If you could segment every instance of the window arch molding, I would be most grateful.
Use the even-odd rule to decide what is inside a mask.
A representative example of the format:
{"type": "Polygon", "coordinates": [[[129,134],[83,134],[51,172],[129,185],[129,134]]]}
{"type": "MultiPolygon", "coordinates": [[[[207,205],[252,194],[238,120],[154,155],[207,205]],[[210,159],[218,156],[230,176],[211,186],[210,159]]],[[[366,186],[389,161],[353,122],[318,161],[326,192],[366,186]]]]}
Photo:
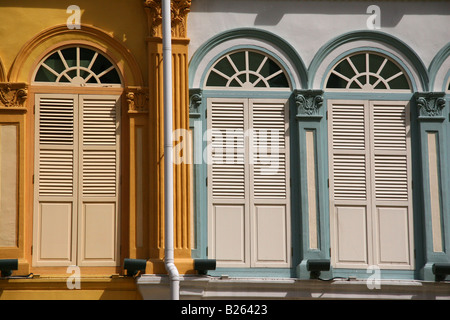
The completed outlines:
{"type": "Polygon", "coordinates": [[[450,43],[449,43],[441,49],[435,56],[431,62],[429,67],[430,81],[430,90],[435,91],[439,91],[450,92],[450,43]]]}
{"type": "Polygon", "coordinates": [[[310,64],[308,70],[308,88],[323,88],[324,80],[327,76],[330,69],[336,62],[336,59],[343,56],[345,52],[353,52],[356,50],[369,49],[391,56],[396,62],[400,64],[409,75],[413,91],[428,91],[429,83],[429,79],[428,72],[422,61],[414,50],[404,42],[395,37],[380,31],[370,30],[356,31],[346,33],[332,39],[323,45],[317,52],[310,64]]]}
{"type": "Polygon", "coordinates": [[[266,89],[283,90],[292,90],[294,81],[293,76],[288,67],[278,55],[262,47],[252,45],[248,46],[239,45],[230,48],[218,54],[211,59],[205,69],[200,82],[202,88],[208,90],[208,89],[251,90],[266,89]],[[276,87],[271,85],[269,81],[277,76],[285,78],[284,85],[276,87]],[[211,78],[214,74],[223,79],[223,85],[217,86],[208,84],[211,78]],[[227,63],[229,67],[233,68],[230,75],[223,74],[218,66],[222,62],[227,63]],[[244,60],[241,66],[236,66],[234,56],[241,55],[244,60]],[[264,74],[260,71],[269,65],[276,70],[271,71],[267,74],[264,74]],[[251,85],[240,79],[245,77],[252,77],[251,85]],[[253,67],[249,67],[248,64],[253,64],[253,67]]]}
{"type": "Polygon", "coordinates": [[[290,75],[291,79],[292,89],[298,89],[306,87],[307,83],[307,70],[303,61],[295,49],[283,39],[276,35],[267,31],[254,28],[239,28],[223,32],[209,39],[198,47],[194,52],[189,63],[189,88],[202,88],[202,84],[206,73],[209,69],[212,63],[232,48],[234,49],[241,48],[257,48],[261,51],[268,53],[273,57],[277,57],[277,61],[284,64],[286,72],[290,75]]]}
{"type": "Polygon", "coordinates": [[[14,82],[25,82],[30,83],[37,66],[48,53],[60,47],[67,45],[84,45],[89,46],[98,50],[115,62],[123,77],[123,87],[133,86],[138,87],[144,87],[143,75],[136,59],[129,49],[109,34],[96,27],[82,24],[80,29],[69,30],[65,24],[61,24],[44,30],[32,38],[21,48],[14,61],[9,73],[9,81],[14,82]]]}
{"type": "Polygon", "coordinates": [[[77,44],[75,45],[66,45],[58,47],[46,54],[39,63],[32,76],[32,83],[40,85],[57,85],[70,86],[123,87],[123,77],[114,60],[103,52],[91,46],[77,44]]]}
{"type": "Polygon", "coordinates": [[[369,47],[361,47],[346,51],[334,58],[327,68],[319,86],[325,90],[337,91],[342,89],[351,90],[358,92],[377,92],[378,86],[385,88],[378,91],[382,92],[391,89],[388,79],[392,76],[393,80],[398,79],[397,75],[404,78],[405,86],[401,89],[394,91],[406,93],[417,91],[417,87],[413,80],[412,74],[404,62],[391,53],[377,48],[369,47]],[[331,88],[327,86],[329,79],[338,67],[345,63],[351,70],[352,76],[348,76],[347,88],[331,88]],[[369,72],[369,62],[377,57],[380,63],[374,67],[379,71],[369,72]],[[362,67],[356,66],[351,62],[357,57],[368,59],[362,67]],[[383,78],[383,70],[390,67],[397,68],[395,73],[383,78]],[[363,81],[359,83],[358,79],[366,76],[371,78],[375,88],[371,88],[370,84],[363,81]]]}

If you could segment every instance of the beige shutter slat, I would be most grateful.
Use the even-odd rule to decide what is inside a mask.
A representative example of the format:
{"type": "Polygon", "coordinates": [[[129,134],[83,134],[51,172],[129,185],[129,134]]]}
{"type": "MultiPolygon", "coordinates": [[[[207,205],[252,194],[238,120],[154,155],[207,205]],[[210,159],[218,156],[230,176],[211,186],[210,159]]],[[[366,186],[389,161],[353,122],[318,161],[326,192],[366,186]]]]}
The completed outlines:
{"type": "Polygon", "coordinates": [[[336,154],[333,155],[334,171],[334,198],[337,200],[365,200],[367,195],[366,165],[365,155],[342,155],[336,154]]]}
{"type": "Polygon", "coordinates": [[[70,98],[64,99],[59,99],[43,98],[39,100],[39,143],[49,145],[59,145],[63,144],[68,145],[72,145],[74,140],[74,100],[70,98]]]}
{"type": "Polygon", "coordinates": [[[364,104],[335,104],[331,106],[331,115],[332,153],[333,195],[335,200],[365,200],[367,196],[367,175],[366,158],[365,115],[364,104]]]}
{"type": "Polygon", "coordinates": [[[73,185],[74,165],[73,150],[41,150],[39,160],[39,196],[73,196],[73,185]]]}
{"type": "Polygon", "coordinates": [[[387,106],[375,104],[372,109],[373,113],[374,148],[377,149],[400,150],[406,150],[406,121],[405,106],[387,106]]]}
{"type": "Polygon", "coordinates": [[[85,99],[83,102],[83,145],[110,145],[114,146],[116,143],[116,100],[85,99]]]}
{"type": "Polygon", "coordinates": [[[82,115],[83,119],[82,124],[82,143],[83,147],[82,164],[82,192],[84,196],[99,197],[116,195],[117,173],[117,149],[116,140],[118,128],[117,126],[116,107],[117,99],[94,98],[86,97],[82,101],[82,115]]]}
{"type": "Polygon", "coordinates": [[[375,192],[377,200],[386,200],[393,201],[397,200],[406,201],[408,200],[408,183],[407,160],[406,155],[375,155],[374,161],[375,165],[375,192]]]}
{"type": "Polygon", "coordinates": [[[255,198],[265,198],[284,199],[287,197],[286,164],[286,144],[285,140],[286,130],[286,124],[285,103],[262,103],[254,102],[252,105],[252,145],[253,159],[250,160],[254,162],[253,169],[253,193],[255,198]]]}
{"type": "Polygon", "coordinates": [[[116,151],[99,151],[85,150],[83,154],[83,194],[86,196],[116,196],[116,182],[117,178],[116,165],[116,151]]]}
{"type": "Polygon", "coordinates": [[[239,198],[243,199],[245,196],[245,172],[244,149],[244,103],[236,103],[214,102],[211,106],[211,123],[212,167],[212,194],[214,198],[239,198]]]}
{"type": "Polygon", "coordinates": [[[364,110],[364,105],[359,104],[351,105],[353,104],[343,105],[333,105],[332,118],[333,125],[332,128],[332,141],[334,149],[359,150],[365,150],[365,133],[364,110]]]}

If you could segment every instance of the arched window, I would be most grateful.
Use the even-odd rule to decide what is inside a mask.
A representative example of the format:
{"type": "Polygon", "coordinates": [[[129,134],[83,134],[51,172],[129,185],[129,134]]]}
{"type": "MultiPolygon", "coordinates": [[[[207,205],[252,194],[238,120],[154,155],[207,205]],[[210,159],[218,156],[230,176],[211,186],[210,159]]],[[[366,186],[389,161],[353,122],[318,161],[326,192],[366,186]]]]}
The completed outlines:
{"type": "Polygon", "coordinates": [[[403,69],[395,62],[391,59],[381,54],[372,52],[366,52],[364,53],[358,53],[345,57],[334,66],[329,75],[325,85],[327,89],[351,89],[371,92],[381,90],[406,90],[410,91],[411,87],[407,77],[403,69]]]}
{"type": "Polygon", "coordinates": [[[120,176],[121,102],[119,90],[105,87],[121,87],[121,79],[117,67],[103,55],[95,50],[79,46],[60,48],[52,52],[43,59],[38,66],[34,78],[34,84],[41,85],[34,97],[35,105],[35,198],[34,219],[39,222],[34,224],[34,246],[37,250],[33,256],[34,266],[115,266],[119,265],[119,236],[120,176]],[[57,89],[64,86],[64,90],[57,89]]]}
{"type": "Polygon", "coordinates": [[[91,49],[77,46],[78,47],[70,47],[56,50],[47,56],[41,63],[38,68],[34,78],[34,82],[49,84],[53,83],[61,85],[89,86],[108,85],[121,85],[121,80],[117,68],[110,60],[100,53],[91,49]]]}
{"type": "Polygon", "coordinates": [[[208,88],[214,87],[240,89],[249,89],[253,90],[257,89],[278,88],[287,88],[291,87],[284,71],[280,65],[268,56],[258,52],[247,50],[234,52],[227,54],[218,60],[212,67],[207,77],[206,86],[208,88]]]}
{"type": "Polygon", "coordinates": [[[289,160],[289,96],[291,92],[290,82],[282,64],[266,52],[249,49],[230,52],[219,57],[211,66],[206,76],[204,91],[207,102],[205,116],[208,130],[211,134],[210,154],[207,171],[208,227],[208,256],[217,259],[218,267],[247,268],[265,267],[286,268],[290,266],[290,198],[289,183],[290,179],[289,160]],[[235,93],[240,90],[239,99],[235,93]],[[217,90],[224,91],[217,95],[217,90]]]}

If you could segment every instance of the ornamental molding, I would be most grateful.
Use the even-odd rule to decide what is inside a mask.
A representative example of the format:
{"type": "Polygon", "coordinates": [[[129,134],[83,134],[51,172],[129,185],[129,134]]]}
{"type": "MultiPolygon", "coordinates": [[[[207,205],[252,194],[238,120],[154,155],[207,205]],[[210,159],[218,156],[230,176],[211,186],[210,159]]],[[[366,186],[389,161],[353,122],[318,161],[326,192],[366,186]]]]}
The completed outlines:
{"type": "MultiPolygon", "coordinates": [[[[187,27],[186,29],[187,16],[190,11],[191,4],[191,0],[171,0],[171,14],[172,36],[178,38],[187,38],[187,27]]],[[[162,0],[145,0],[144,6],[147,13],[148,20],[149,36],[152,37],[162,37],[162,0]]]]}
{"type": "Polygon", "coordinates": [[[202,102],[203,97],[202,94],[202,89],[190,89],[189,92],[189,112],[190,116],[200,116],[200,106],[202,102]]]}
{"type": "Polygon", "coordinates": [[[444,120],[443,112],[442,112],[446,102],[445,99],[445,92],[425,92],[423,93],[416,93],[415,95],[417,106],[419,110],[419,119],[426,120],[426,119],[431,120],[444,120]]]}
{"type": "Polygon", "coordinates": [[[28,85],[25,83],[11,83],[7,82],[5,83],[0,83],[0,107],[5,108],[25,108],[25,103],[27,98],[28,92],[28,85]]]}
{"type": "Polygon", "coordinates": [[[323,90],[315,90],[309,89],[311,90],[296,90],[294,93],[294,99],[297,106],[297,118],[322,118],[322,115],[320,113],[320,109],[323,103],[323,90]]]}
{"type": "Polygon", "coordinates": [[[135,87],[130,87],[126,89],[126,98],[128,106],[128,112],[131,113],[144,113],[148,112],[149,96],[148,90],[147,88],[135,87]]]}

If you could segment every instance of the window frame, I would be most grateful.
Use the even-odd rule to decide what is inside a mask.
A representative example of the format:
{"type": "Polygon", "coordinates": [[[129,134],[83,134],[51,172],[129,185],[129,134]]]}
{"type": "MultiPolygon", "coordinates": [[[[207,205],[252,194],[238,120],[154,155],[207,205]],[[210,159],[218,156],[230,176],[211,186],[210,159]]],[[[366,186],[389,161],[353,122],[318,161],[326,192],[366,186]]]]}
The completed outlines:
{"type": "MultiPolygon", "coordinates": [[[[87,45],[76,44],[78,45],[67,45],[56,48],[44,56],[36,67],[32,75],[32,85],[37,86],[48,86],[71,87],[81,87],[104,88],[122,88],[124,83],[121,72],[114,61],[102,51],[87,45]],[[73,67],[68,67],[68,65],[63,63],[65,65],[65,69],[58,74],[61,78],[65,72],[66,73],[72,70],[78,70],[88,69],[92,72],[91,76],[98,77],[90,68],[81,67],[79,63],[80,56],[79,51],[80,47],[86,49],[93,51],[95,59],[100,56],[109,61],[111,65],[108,69],[108,72],[102,71],[100,74],[109,72],[114,69],[117,73],[120,79],[120,83],[80,83],[48,81],[35,81],[36,77],[40,69],[44,65],[51,69],[52,68],[45,64],[48,58],[57,53],[62,57],[61,50],[75,48],[77,51],[77,66],[73,67]]],[[[95,61],[91,61],[89,67],[92,67],[95,61]]],[[[57,73],[54,69],[53,74],[57,73]]]]}

